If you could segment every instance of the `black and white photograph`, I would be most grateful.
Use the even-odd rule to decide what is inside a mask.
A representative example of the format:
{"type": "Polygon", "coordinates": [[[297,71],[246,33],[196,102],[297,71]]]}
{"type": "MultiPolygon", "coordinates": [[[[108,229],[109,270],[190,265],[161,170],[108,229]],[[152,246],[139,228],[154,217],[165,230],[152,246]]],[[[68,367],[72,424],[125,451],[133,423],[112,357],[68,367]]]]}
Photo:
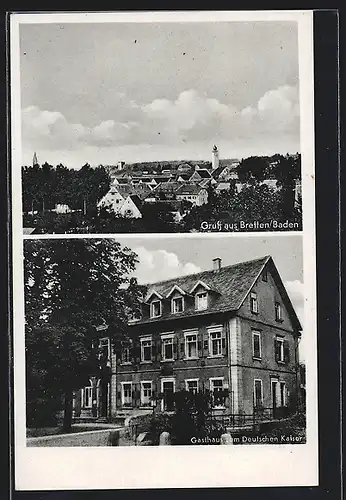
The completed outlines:
{"type": "Polygon", "coordinates": [[[25,240],[26,378],[27,446],[133,446],[233,444],[301,444],[306,442],[305,383],[303,308],[302,237],[281,235],[265,239],[258,237],[194,239],[190,247],[182,247],[178,239],[117,241],[108,239],[25,240]],[[197,243],[204,251],[196,251],[197,243]]]}
{"type": "Polygon", "coordinates": [[[312,11],[175,11],[157,12],[14,13],[10,20],[12,241],[15,480],[17,490],[52,490],[312,486],[318,484],[318,441],[313,74],[312,11]]]}
{"type": "Polygon", "coordinates": [[[141,233],[267,231],[302,230],[302,178],[300,124],[300,79],[298,59],[298,21],[268,21],[112,23],[75,23],[23,24],[19,27],[20,105],[23,234],[66,233],[141,233]]]}

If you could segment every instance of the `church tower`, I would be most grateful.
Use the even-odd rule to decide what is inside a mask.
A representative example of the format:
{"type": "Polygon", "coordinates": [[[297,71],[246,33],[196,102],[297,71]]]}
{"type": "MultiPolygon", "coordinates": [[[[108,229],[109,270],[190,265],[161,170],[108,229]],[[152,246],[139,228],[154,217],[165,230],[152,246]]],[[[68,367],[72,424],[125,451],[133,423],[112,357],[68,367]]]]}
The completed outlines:
{"type": "Polygon", "coordinates": [[[33,159],[33,166],[38,165],[38,161],[37,157],[36,152],[34,152],[33,159]]]}
{"type": "Polygon", "coordinates": [[[212,151],[212,168],[213,170],[217,168],[218,168],[219,164],[219,153],[218,149],[216,145],[214,145],[212,151]]]}

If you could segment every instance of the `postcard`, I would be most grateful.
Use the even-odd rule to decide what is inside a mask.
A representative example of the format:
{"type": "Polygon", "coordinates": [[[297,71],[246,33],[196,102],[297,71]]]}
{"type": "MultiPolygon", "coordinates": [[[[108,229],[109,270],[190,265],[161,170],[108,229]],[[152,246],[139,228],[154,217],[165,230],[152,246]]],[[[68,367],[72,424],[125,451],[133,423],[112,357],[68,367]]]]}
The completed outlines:
{"type": "Polygon", "coordinates": [[[12,170],[15,470],[17,490],[180,488],[250,486],[313,486],[318,484],[316,288],[314,182],[313,37],[311,11],[177,12],[12,14],[10,18],[12,170]]]}

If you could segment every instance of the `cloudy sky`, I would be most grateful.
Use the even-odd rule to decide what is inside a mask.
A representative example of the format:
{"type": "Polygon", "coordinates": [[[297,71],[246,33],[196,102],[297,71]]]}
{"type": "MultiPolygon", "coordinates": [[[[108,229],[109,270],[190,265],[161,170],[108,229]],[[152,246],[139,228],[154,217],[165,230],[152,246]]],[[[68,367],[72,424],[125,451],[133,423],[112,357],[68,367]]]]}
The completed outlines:
{"type": "MultiPolygon", "coordinates": [[[[271,255],[276,265],[300,320],[304,324],[303,268],[302,235],[283,235],[277,236],[264,235],[254,236],[214,236],[189,235],[188,244],[184,244],[181,238],[169,237],[160,238],[136,237],[118,237],[117,239],[121,244],[129,247],[137,253],[139,260],[135,274],[141,284],[149,283],[206,270],[212,269],[212,259],[219,256],[222,260],[222,265],[225,266],[248,260],[260,258],[267,255],[271,255]]],[[[300,350],[302,359],[304,359],[306,341],[303,336],[300,350]]]]}
{"type": "Polygon", "coordinates": [[[23,164],[31,164],[33,152],[37,152],[39,162],[61,163],[77,169],[86,162],[93,164],[113,164],[120,160],[129,162],[138,161],[188,159],[210,159],[213,143],[218,144],[221,158],[299,151],[298,50],[296,22],[263,22],[155,23],[50,24],[20,24],[20,55],[23,164]]]}

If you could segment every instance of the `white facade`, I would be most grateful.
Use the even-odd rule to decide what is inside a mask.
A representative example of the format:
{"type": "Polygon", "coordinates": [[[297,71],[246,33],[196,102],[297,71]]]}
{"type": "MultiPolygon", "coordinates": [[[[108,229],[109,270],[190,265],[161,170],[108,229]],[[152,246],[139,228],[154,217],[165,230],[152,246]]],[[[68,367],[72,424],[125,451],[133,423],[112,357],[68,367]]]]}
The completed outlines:
{"type": "Polygon", "coordinates": [[[214,145],[212,152],[212,169],[215,169],[219,167],[219,153],[218,149],[216,145],[214,145]]]}

